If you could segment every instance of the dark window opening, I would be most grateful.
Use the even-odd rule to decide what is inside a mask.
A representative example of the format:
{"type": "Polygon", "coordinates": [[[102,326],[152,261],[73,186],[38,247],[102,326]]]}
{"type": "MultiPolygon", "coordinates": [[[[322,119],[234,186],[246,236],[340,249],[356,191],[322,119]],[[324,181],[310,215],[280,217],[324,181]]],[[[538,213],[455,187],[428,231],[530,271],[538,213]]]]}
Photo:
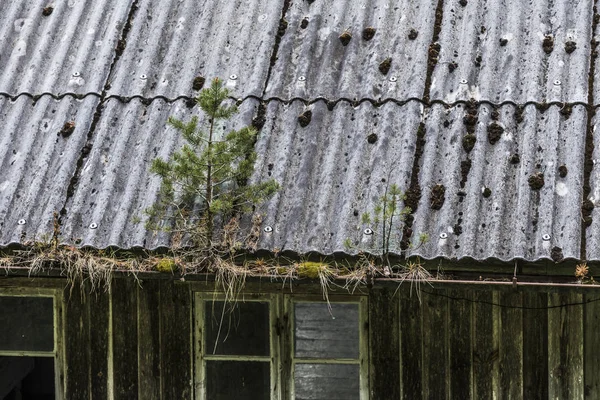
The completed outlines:
{"type": "Polygon", "coordinates": [[[50,400],[55,399],[55,383],[54,358],[50,357],[24,357],[0,356],[0,399],[9,400],[50,400]]]}
{"type": "Polygon", "coordinates": [[[54,352],[53,297],[22,297],[0,296],[0,309],[2,309],[2,313],[0,313],[0,351],[35,351],[54,352]]]}

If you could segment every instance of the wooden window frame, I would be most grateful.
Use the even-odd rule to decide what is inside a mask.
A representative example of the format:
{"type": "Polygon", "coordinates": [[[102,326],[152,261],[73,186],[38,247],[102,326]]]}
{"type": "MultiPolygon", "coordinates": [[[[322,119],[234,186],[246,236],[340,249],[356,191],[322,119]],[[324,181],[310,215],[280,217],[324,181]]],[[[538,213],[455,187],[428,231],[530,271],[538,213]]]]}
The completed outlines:
{"type": "Polygon", "coordinates": [[[62,291],[58,289],[42,288],[3,288],[0,292],[0,297],[53,298],[53,327],[54,347],[53,351],[27,351],[15,350],[9,351],[0,349],[0,356],[23,357],[50,357],[54,358],[54,366],[55,398],[58,400],[63,400],[64,388],[63,376],[65,376],[63,367],[64,363],[63,326],[63,302],[62,291]]]}
{"type": "Polygon", "coordinates": [[[273,294],[247,295],[236,301],[245,302],[265,302],[269,304],[269,333],[270,355],[266,356],[217,355],[209,354],[206,350],[206,342],[204,336],[205,331],[204,326],[205,319],[204,304],[214,301],[226,301],[225,296],[218,294],[196,292],[194,296],[194,319],[195,323],[194,332],[194,358],[195,380],[195,398],[200,399],[207,399],[206,386],[206,361],[218,360],[223,361],[250,361],[269,362],[270,366],[270,387],[271,399],[280,399],[279,392],[279,375],[278,371],[279,349],[276,334],[277,318],[279,314],[279,304],[277,300],[277,296],[273,294]]]}
{"type": "Polygon", "coordinates": [[[252,356],[218,355],[207,354],[204,333],[205,314],[204,309],[205,302],[220,301],[225,301],[225,295],[208,292],[194,292],[194,349],[194,399],[206,400],[206,361],[214,360],[233,361],[270,361],[271,399],[280,400],[294,399],[294,369],[296,362],[320,364],[342,364],[359,365],[359,371],[360,381],[359,386],[360,400],[369,400],[368,313],[368,296],[330,296],[329,303],[344,303],[358,304],[359,310],[359,352],[358,359],[314,359],[294,357],[294,302],[327,304],[321,296],[293,294],[286,295],[280,294],[245,294],[237,301],[244,302],[269,302],[269,312],[270,330],[269,335],[271,352],[269,356],[252,356]]]}
{"type": "Polygon", "coordinates": [[[369,386],[368,381],[369,377],[368,346],[368,326],[366,323],[368,320],[368,298],[365,296],[356,297],[348,296],[331,296],[328,302],[324,301],[322,297],[318,296],[294,295],[284,295],[284,315],[289,316],[289,327],[287,330],[286,341],[283,345],[283,349],[287,350],[287,354],[288,359],[285,363],[289,368],[288,375],[289,399],[295,399],[295,392],[294,373],[296,364],[318,364],[329,365],[333,364],[344,365],[358,365],[360,381],[359,384],[359,398],[362,400],[369,400],[369,386]],[[295,326],[294,303],[314,303],[325,304],[329,303],[338,304],[357,304],[359,308],[358,318],[359,340],[358,359],[338,358],[317,358],[295,357],[294,339],[295,331],[295,326]]]}

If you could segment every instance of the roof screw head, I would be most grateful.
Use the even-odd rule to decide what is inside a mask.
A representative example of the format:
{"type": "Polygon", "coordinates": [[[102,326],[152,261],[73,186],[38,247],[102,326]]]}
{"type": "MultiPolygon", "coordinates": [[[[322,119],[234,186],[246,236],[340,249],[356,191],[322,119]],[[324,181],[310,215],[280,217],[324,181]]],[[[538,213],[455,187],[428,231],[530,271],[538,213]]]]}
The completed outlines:
{"type": "Polygon", "coordinates": [[[270,226],[265,226],[264,228],[264,232],[269,233],[271,233],[273,230],[274,229],[270,226]]]}
{"type": "Polygon", "coordinates": [[[89,226],[89,229],[97,229],[98,227],[99,226],[95,223],[91,223],[89,226]]]}
{"type": "Polygon", "coordinates": [[[460,84],[466,84],[469,82],[465,79],[461,79],[460,82],[460,84]]]}
{"type": "Polygon", "coordinates": [[[73,72],[72,76],[75,77],[79,77],[81,76],[80,72],[76,71],[74,72],[73,72]]]}
{"type": "Polygon", "coordinates": [[[237,80],[238,78],[238,76],[234,74],[233,74],[229,76],[229,79],[232,80],[237,80]]]}
{"type": "Polygon", "coordinates": [[[543,234],[542,237],[543,241],[549,241],[551,238],[552,237],[548,234],[543,234]]]}
{"type": "Polygon", "coordinates": [[[18,221],[18,225],[24,225],[26,224],[26,220],[24,219],[19,219],[18,221]]]}
{"type": "Polygon", "coordinates": [[[365,229],[364,229],[363,233],[366,235],[373,235],[373,233],[374,233],[372,229],[368,228],[367,228],[365,229]]]}
{"type": "Polygon", "coordinates": [[[397,77],[393,76],[389,78],[390,83],[391,82],[395,82],[397,81],[397,77]]]}
{"type": "Polygon", "coordinates": [[[145,74],[141,74],[140,77],[141,80],[145,80],[147,79],[147,75],[145,74]]]}
{"type": "Polygon", "coordinates": [[[447,239],[448,235],[447,233],[443,232],[442,233],[441,232],[439,236],[440,238],[441,239],[447,239]]]}
{"type": "Polygon", "coordinates": [[[553,84],[556,86],[560,86],[561,85],[561,81],[559,80],[554,80],[553,84]]]}
{"type": "Polygon", "coordinates": [[[300,76],[297,78],[299,79],[297,80],[302,82],[306,80],[306,77],[304,76],[300,76]]]}

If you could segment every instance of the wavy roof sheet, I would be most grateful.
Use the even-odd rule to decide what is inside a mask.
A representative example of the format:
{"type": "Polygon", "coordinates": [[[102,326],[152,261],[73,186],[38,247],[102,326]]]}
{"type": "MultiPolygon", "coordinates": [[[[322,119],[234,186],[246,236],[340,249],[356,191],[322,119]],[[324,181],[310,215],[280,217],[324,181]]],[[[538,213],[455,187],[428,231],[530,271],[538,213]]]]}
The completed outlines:
{"type": "Polygon", "coordinates": [[[397,99],[420,98],[424,92],[427,69],[428,46],[432,36],[437,0],[420,1],[403,0],[395,2],[385,1],[360,2],[344,0],[340,1],[294,1],[286,15],[288,28],[281,41],[276,62],[267,87],[266,96],[284,99],[300,98],[309,99],[319,98],[334,99],[397,99]],[[389,66],[382,68],[387,59],[391,60],[389,66]]]}
{"type": "Polygon", "coordinates": [[[37,1],[0,1],[0,84],[0,92],[14,96],[23,93],[35,94],[48,93],[59,95],[65,93],[85,94],[101,92],[115,55],[115,49],[131,5],[131,0],[112,0],[98,1],[92,0],[47,2],[37,1]]]}
{"type": "Polygon", "coordinates": [[[259,248],[289,250],[301,253],[312,251],[327,254],[348,250],[343,243],[348,239],[358,248],[375,252],[380,248],[380,238],[376,235],[365,235],[364,231],[375,227],[361,222],[362,213],[373,211],[377,198],[381,196],[387,184],[397,184],[401,190],[406,191],[410,182],[416,135],[421,118],[422,106],[417,101],[401,106],[389,102],[377,109],[367,102],[355,107],[343,101],[329,111],[325,102],[318,102],[307,108],[300,101],[285,105],[272,101],[267,108],[267,121],[257,144],[257,151],[261,156],[255,168],[261,179],[275,178],[283,188],[265,207],[266,214],[263,223],[273,228],[272,233],[263,234],[259,248]],[[312,120],[308,126],[302,128],[297,117],[308,110],[312,111],[312,120]]]}
{"type": "Polygon", "coordinates": [[[555,258],[579,258],[581,235],[581,203],[583,183],[583,159],[587,113],[584,106],[575,106],[568,118],[561,114],[559,107],[553,106],[543,112],[531,104],[520,111],[510,105],[497,108],[496,112],[488,105],[478,106],[478,119],[473,147],[469,153],[465,150],[466,138],[464,119],[468,111],[461,105],[447,109],[435,104],[427,113],[425,143],[419,171],[419,182],[423,194],[414,216],[413,231],[429,233],[431,240],[415,252],[427,258],[442,256],[448,258],[471,257],[477,259],[492,257],[504,260],[516,258],[535,260],[542,258],[555,258]],[[436,185],[443,185],[445,191],[443,204],[437,211],[433,206],[436,185]],[[544,185],[537,189],[531,179],[542,173],[544,185]],[[500,137],[495,137],[494,127],[502,127],[500,137]],[[465,169],[465,163],[470,163],[470,169],[465,169]]]}
{"type": "Polygon", "coordinates": [[[211,0],[207,1],[187,0],[140,0],[132,19],[125,49],[116,66],[114,74],[111,78],[109,94],[128,97],[139,96],[150,98],[157,96],[173,99],[182,96],[198,95],[193,89],[194,79],[200,75],[208,80],[215,77],[228,78],[227,85],[236,97],[262,96],[266,80],[284,1],[274,0],[241,0],[229,1],[211,0]]]}
{"type": "MultiPolygon", "coordinates": [[[[572,258],[600,260],[599,172],[600,146],[595,134],[599,122],[592,109],[600,97],[600,67],[596,57],[600,17],[594,9],[595,1],[505,0],[363,2],[335,1],[237,0],[233,1],[153,0],[92,2],[85,0],[49,4],[37,2],[0,2],[0,141],[0,246],[52,235],[52,212],[61,212],[63,240],[81,245],[153,248],[169,244],[169,237],[145,231],[143,210],[155,201],[160,181],[147,170],[154,156],[166,157],[183,144],[165,121],[172,114],[186,119],[198,110],[188,108],[196,76],[225,78],[234,98],[242,98],[241,112],[228,128],[249,124],[261,102],[266,106],[266,121],[256,142],[258,157],[254,179],[277,178],[283,189],[259,210],[272,231],[261,231],[260,249],[324,253],[381,250],[381,239],[373,225],[360,220],[362,212],[371,211],[387,185],[396,182],[403,191],[418,188],[422,191],[412,215],[411,234],[428,233],[432,240],[412,252],[426,258],[528,260],[572,258]],[[302,126],[297,117],[311,111],[310,124],[302,126]],[[529,179],[539,173],[545,181],[538,189],[529,179]],[[65,136],[59,133],[71,121],[75,129],[65,136]],[[355,248],[344,247],[347,238],[355,248]]],[[[401,230],[393,237],[392,250],[400,253],[401,230]]]]}
{"type": "Polygon", "coordinates": [[[58,101],[49,96],[42,96],[36,103],[26,97],[20,97],[15,101],[0,97],[0,181],[0,240],[3,245],[51,238],[53,231],[54,212],[61,212],[67,197],[67,191],[72,177],[76,169],[78,158],[86,141],[86,135],[92,122],[94,112],[100,100],[94,97],[87,97],[82,100],[76,100],[68,96],[58,101]],[[72,129],[65,129],[65,125],[72,122],[72,129]]]}
{"type": "Polygon", "coordinates": [[[557,102],[588,102],[588,79],[593,20],[593,1],[569,1],[535,0],[525,2],[517,0],[482,0],[465,2],[444,2],[444,16],[439,41],[440,47],[438,66],[434,71],[431,89],[431,98],[449,103],[473,98],[498,103],[509,101],[521,104],[528,102],[544,103],[557,102]]]}

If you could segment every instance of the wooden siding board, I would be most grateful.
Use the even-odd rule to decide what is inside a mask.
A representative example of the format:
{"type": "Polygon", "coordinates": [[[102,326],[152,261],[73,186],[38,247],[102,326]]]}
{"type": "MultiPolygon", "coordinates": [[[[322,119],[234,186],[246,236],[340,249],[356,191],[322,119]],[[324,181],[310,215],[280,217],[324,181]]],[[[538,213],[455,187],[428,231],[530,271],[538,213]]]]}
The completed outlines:
{"type": "Polygon", "coordinates": [[[453,290],[449,292],[449,296],[453,298],[462,298],[465,300],[450,300],[448,303],[448,317],[449,341],[450,363],[450,398],[461,399],[472,399],[472,339],[471,335],[472,329],[471,325],[472,321],[472,317],[471,313],[472,307],[471,299],[472,293],[466,290],[453,290]]]}
{"type": "Polygon", "coordinates": [[[396,399],[400,398],[400,343],[399,330],[400,326],[398,296],[394,296],[392,291],[385,289],[371,291],[369,299],[369,329],[371,365],[371,398],[387,398],[396,399]]]}
{"type": "Polygon", "coordinates": [[[522,308],[522,298],[521,293],[513,292],[507,293],[499,293],[499,301],[503,306],[500,311],[501,322],[499,333],[499,385],[498,390],[500,394],[499,398],[510,399],[523,399],[523,345],[522,308]]]}
{"type": "Polygon", "coordinates": [[[548,312],[547,308],[548,300],[548,295],[544,293],[526,292],[523,296],[523,384],[524,398],[529,399],[548,399],[548,312]]]}
{"type": "Polygon", "coordinates": [[[66,288],[64,294],[65,324],[65,338],[64,343],[65,349],[66,399],[90,399],[90,393],[90,322],[89,305],[88,300],[89,296],[86,290],[78,283],[74,283],[73,285],[66,288]]]}
{"type": "Polygon", "coordinates": [[[600,324],[600,302],[598,301],[600,294],[585,295],[585,299],[587,303],[584,310],[584,372],[585,394],[585,399],[596,399],[600,398],[600,350],[600,335],[598,331],[600,324]]]}
{"type": "Polygon", "coordinates": [[[410,295],[410,290],[402,288],[399,291],[400,310],[401,366],[401,380],[402,398],[408,400],[416,399],[421,396],[423,391],[422,372],[422,318],[421,307],[415,294],[410,295]]]}
{"type": "Polygon", "coordinates": [[[424,378],[425,398],[430,399],[445,399],[447,396],[447,375],[448,371],[447,348],[447,309],[448,301],[445,290],[436,290],[434,294],[423,294],[422,305],[423,326],[424,378]]]}
{"type": "Polygon", "coordinates": [[[138,392],[138,357],[137,353],[138,345],[138,334],[137,327],[138,323],[137,312],[137,291],[136,287],[137,283],[133,278],[114,279],[112,286],[112,317],[113,349],[113,365],[114,399],[132,399],[137,398],[138,392]]]}
{"type": "Polygon", "coordinates": [[[490,400],[493,398],[493,384],[492,373],[494,365],[498,358],[498,350],[494,345],[494,336],[493,307],[490,303],[494,300],[492,291],[475,291],[473,294],[473,367],[473,395],[475,399],[490,400]]]}
{"type": "Polygon", "coordinates": [[[561,305],[582,302],[582,296],[578,294],[559,293],[561,294],[550,294],[548,305],[555,308],[549,308],[548,313],[549,381],[549,398],[580,399],[584,397],[583,374],[584,367],[582,346],[583,338],[583,305],[565,306],[561,305]]]}
{"type": "Polygon", "coordinates": [[[192,348],[191,333],[192,327],[191,320],[192,300],[189,286],[168,281],[162,281],[160,290],[161,318],[160,343],[161,347],[162,397],[166,399],[191,399],[193,394],[192,385],[192,348]]]}
{"type": "Polygon", "coordinates": [[[107,383],[108,373],[109,339],[109,308],[110,296],[107,291],[97,290],[96,292],[89,294],[90,318],[91,384],[91,398],[101,400],[108,399],[108,390],[107,383]]]}
{"type": "Polygon", "coordinates": [[[160,399],[160,378],[161,374],[160,365],[160,282],[152,279],[143,282],[141,287],[137,287],[138,295],[138,369],[139,397],[150,400],[155,399],[160,399]]]}

